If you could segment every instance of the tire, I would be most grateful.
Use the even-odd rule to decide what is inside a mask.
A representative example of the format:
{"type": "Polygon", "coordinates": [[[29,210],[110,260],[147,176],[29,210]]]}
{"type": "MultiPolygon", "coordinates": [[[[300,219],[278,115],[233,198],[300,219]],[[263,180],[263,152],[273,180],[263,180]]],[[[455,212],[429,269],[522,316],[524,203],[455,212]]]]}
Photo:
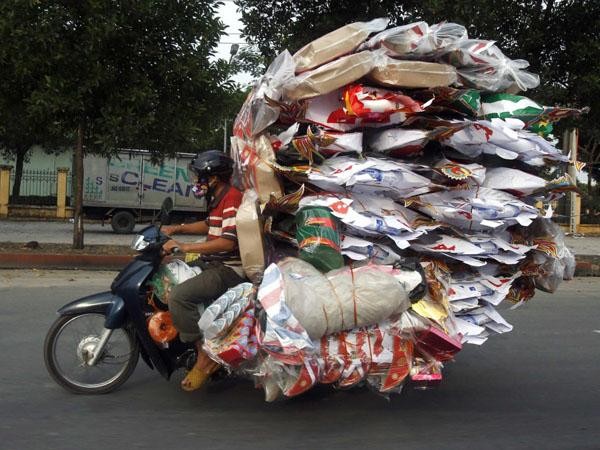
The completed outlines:
{"type": "Polygon", "coordinates": [[[94,366],[86,366],[85,360],[88,355],[86,351],[86,344],[93,346],[98,340],[104,328],[105,315],[97,313],[85,313],[79,315],[59,317],[52,325],[46,337],[44,344],[44,358],[46,367],[50,375],[57,383],[70,392],[78,394],[105,394],[113,391],[123,384],[131,375],[136,367],[139,357],[139,342],[135,339],[133,331],[127,328],[115,329],[107,342],[104,353],[94,366]],[[78,326],[83,328],[80,332],[75,332],[75,336],[71,338],[67,335],[78,326]],[[90,377],[99,374],[103,379],[94,382],[88,381],[90,377]],[[106,374],[106,367],[110,370],[111,366],[115,367],[114,374],[106,374]],[[63,348],[66,358],[62,358],[63,348]],[[73,361],[65,363],[64,359],[73,361]]]}
{"type": "Polygon", "coordinates": [[[123,210],[117,212],[113,215],[111,220],[111,224],[113,231],[119,234],[127,234],[132,232],[135,226],[136,221],[134,215],[129,211],[123,210]]]}

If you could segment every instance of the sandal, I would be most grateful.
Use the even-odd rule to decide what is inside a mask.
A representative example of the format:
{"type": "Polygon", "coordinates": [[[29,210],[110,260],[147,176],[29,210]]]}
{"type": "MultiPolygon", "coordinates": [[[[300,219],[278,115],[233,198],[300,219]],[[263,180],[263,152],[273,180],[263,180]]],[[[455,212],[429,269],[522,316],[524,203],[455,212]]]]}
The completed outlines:
{"type": "Polygon", "coordinates": [[[207,380],[209,378],[210,374],[206,372],[199,367],[195,365],[187,374],[185,378],[181,381],[181,388],[186,391],[190,392],[198,389],[202,387],[207,380]]]}

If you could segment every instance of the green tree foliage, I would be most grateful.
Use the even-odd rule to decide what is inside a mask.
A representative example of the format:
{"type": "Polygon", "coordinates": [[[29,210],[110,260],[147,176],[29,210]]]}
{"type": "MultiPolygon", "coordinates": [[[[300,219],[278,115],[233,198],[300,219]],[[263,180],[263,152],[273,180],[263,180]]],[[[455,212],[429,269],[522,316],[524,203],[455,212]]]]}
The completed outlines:
{"type": "MultiPolygon", "coordinates": [[[[76,201],[76,223],[80,215],[82,168],[82,149],[107,155],[123,147],[147,148],[160,157],[176,152],[201,150],[220,133],[211,125],[225,108],[224,98],[235,89],[228,81],[229,69],[226,64],[209,60],[225,27],[216,16],[217,1],[211,0],[139,0],[134,2],[122,0],[91,0],[81,1],[59,0],[3,0],[0,4],[0,96],[4,110],[2,117],[19,114],[32,135],[43,137],[49,134],[76,144],[75,168],[79,167],[76,201]]],[[[2,133],[7,133],[14,127],[2,126],[2,133]]],[[[83,246],[82,236],[74,245],[83,246]]],[[[12,141],[27,142],[19,138],[12,141]]]]}
{"type": "Polygon", "coordinates": [[[169,1],[165,0],[125,1],[91,0],[83,2],[5,0],[0,7],[0,34],[2,41],[0,60],[4,66],[2,84],[12,76],[24,85],[23,100],[27,115],[36,118],[40,125],[48,125],[53,133],[63,136],[73,136],[78,126],[83,123],[86,149],[109,153],[120,147],[141,147],[165,154],[180,150],[200,149],[209,129],[203,129],[203,125],[219,111],[224,90],[233,87],[226,84],[227,70],[222,65],[208,61],[225,27],[215,16],[215,2],[210,0],[169,1]]]}
{"type": "MultiPolygon", "coordinates": [[[[389,17],[392,25],[400,25],[422,20],[431,24],[446,20],[466,25],[471,38],[495,40],[506,55],[514,59],[521,58],[530,62],[532,72],[539,73],[541,80],[540,87],[525,94],[547,105],[591,106],[591,114],[575,123],[582,131],[582,149],[590,148],[589,141],[600,142],[600,2],[596,0],[418,0],[379,0],[356,3],[327,0],[237,0],[244,26],[243,35],[255,51],[254,62],[269,61],[279,52],[286,48],[292,53],[315,38],[351,22],[368,20],[378,17],[389,17]]],[[[588,155],[584,154],[579,158],[586,162],[588,155]]]]}

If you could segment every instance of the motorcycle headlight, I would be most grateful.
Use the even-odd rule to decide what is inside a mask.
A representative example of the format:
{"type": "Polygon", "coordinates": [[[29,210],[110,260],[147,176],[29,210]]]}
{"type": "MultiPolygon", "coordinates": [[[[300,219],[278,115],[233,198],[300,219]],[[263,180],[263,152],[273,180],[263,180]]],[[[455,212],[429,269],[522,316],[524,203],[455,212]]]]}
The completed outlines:
{"type": "Polygon", "coordinates": [[[145,239],[143,235],[137,235],[133,240],[131,244],[131,248],[137,251],[141,251],[145,249],[150,243],[146,240],[145,239]]]}

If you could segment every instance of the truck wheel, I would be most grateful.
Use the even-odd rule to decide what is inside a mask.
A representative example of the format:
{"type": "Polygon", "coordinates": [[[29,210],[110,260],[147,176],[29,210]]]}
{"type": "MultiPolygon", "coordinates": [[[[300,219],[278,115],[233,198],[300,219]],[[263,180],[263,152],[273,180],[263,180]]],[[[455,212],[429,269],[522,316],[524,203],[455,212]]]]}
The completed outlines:
{"type": "Polygon", "coordinates": [[[131,212],[127,211],[117,211],[112,217],[111,221],[111,225],[115,233],[124,234],[131,233],[135,226],[135,217],[131,212]]]}

